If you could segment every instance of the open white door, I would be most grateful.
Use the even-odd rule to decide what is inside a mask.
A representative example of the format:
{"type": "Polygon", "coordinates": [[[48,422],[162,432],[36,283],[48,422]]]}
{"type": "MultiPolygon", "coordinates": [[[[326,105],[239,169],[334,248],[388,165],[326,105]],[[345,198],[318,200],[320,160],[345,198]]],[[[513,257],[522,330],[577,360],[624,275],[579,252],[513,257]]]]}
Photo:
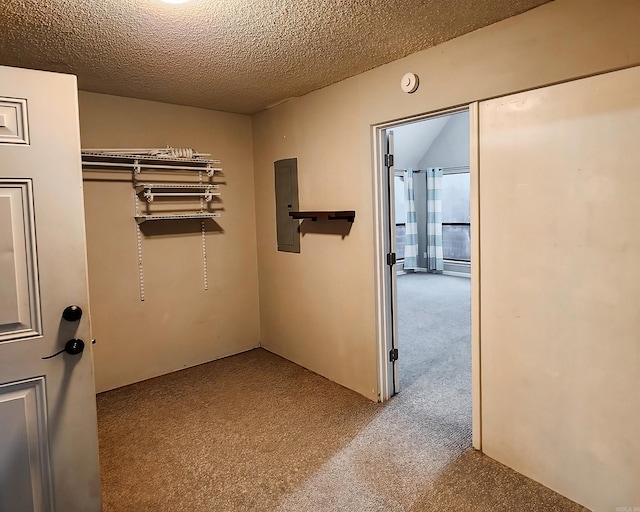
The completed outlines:
{"type": "Polygon", "coordinates": [[[90,334],[76,80],[73,76],[4,67],[0,68],[0,510],[10,512],[54,511],[63,512],[97,512],[101,509],[94,382],[90,334]],[[84,312],[80,319],[63,319],[63,312],[69,305],[78,305],[84,312]],[[69,339],[86,342],[83,353],[79,341],[69,344],[72,354],[65,352],[50,359],[42,359],[64,349],[69,339]]]}
{"type": "Polygon", "coordinates": [[[387,129],[386,134],[385,169],[387,174],[388,192],[389,245],[389,252],[387,257],[387,261],[389,273],[389,284],[391,292],[391,343],[388,362],[390,366],[390,371],[393,376],[393,393],[399,393],[399,383],[398,360],[399,348],[398,350],[397,299],[397,272],[396,233],[395,228],[396,224],[395,215],[395,179],[393,131],[387,129]]]}

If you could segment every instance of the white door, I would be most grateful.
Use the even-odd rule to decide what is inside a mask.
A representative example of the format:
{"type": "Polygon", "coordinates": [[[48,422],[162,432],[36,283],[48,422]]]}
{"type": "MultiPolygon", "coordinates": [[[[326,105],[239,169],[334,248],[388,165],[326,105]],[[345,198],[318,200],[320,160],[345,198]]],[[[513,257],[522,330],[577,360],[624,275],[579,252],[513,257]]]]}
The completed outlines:
{"type": "MultiPolygon", "coordinates": [[[[76,79],[72,76],[4,67],[0,67],[0,511],[13,512],[49,511],[66,512],[98,512],[101,508],[98,462],[96,413],[89,317],[76,79]],[[85,341],[84,351],[73,355],[65,352],[50,359],[42,359],[63,349],[68,341],[76,339],[85,341]],[[63,320],[63,311],[69,305],[78,305],[84,313],[79,320],[63,320]]],[[[78,341],[69,344],[79,348],[78,341]]]]}
{"type": "Polygon", "coordinates": [[[393,387],[392,391],[394,395],[400,391],[399,384],[398,357],[399,352],[398,345],[398,329],[397,320],[398,316],[397,303],[397,266],[396,262],[397,256],[395,206],[395,169],[393,160],[394,156],[394,137],[393,131],[389,130],[386,133],[386,142],[385,165],[387,175],[388,191],[388,199],[387,203],[388,209],[389,235],[388,270],[389,288],[391,292],[390,308],[391,306],[390,339],[391,341],[388,362],[390,366],[390,373],[393,378],[393,387]]]}
{"type": "Polygon", "coordinates": [[[482,448],[488,455],[595,511],[630,510],[640,506],[640,233],[640,68],[636,67],[480,103],[479,177],[480,183],[480,261],[482,393],[482,448]]]}

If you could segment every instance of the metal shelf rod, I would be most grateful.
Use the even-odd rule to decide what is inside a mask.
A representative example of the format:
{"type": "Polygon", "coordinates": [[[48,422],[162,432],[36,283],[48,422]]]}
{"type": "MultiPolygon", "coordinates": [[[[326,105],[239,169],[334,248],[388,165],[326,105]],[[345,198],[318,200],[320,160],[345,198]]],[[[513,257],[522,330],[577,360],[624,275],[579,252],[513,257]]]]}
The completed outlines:
{"type": "Polygon", "coordinates": [[[200,193],[196,192],[177,192],[173,193],[169,192],[149,192],[145,193],[145,197],[148,195],[152,196],[165,197],[190,197],[215,196],[219,196],[222,194],[219,192],[204,192],[200,193]]]}
{"type": "MultiPolygon", "coordinates": [[[[82,152],[108,156],[115,154],[131,157],[135,156],[154,157],[160,156],[164,158],[168,157],[161,152],[166,152],[169,148],[82,148],[82,152]]],[[[210,156],[210,153],[205,153],[193,152],[193,156],[210,156]]]]}
{"type": "Polygon", "coordinates": [[[188,184],[164,183],[160,184],[145,183],[136,185],[136,190],[139,192],[143,190],[158,189],[197,189],[201,190],[208,189],[219,189],[219,184],[212,184],[208,183],[198,184],[188,184]]]}
{"type": "Polygon", "coordinates": [[[131,169],[136,167],[150,169],[166,169],[175,171],[186,170],[201,171],[222,172],[222,168],[218,167],[208,167],[206,164],[199,167],[179,165],[172,165],[150,164],[140,163],[137,165],[133,163],[105,162],[82,161],[82,166],[94,166],[103,168],[101,169],[87,169],[85,170],[108,172],[108,167],[121,167],[131,169]]]}
{"type": "Polygon", "coordinates": [[[90,152],[86,150],[82,150],[82,158],[105,160],[110,160],[114,159],[119,160],[135,160],[158,161],[166,161],[178,163],[183,162],[213,164],[220,164],[220,160],[207,158],[193,157],[174,156],[165,154],[152,155],[148,154],[135,154],[113,153],[90,152]]]}
{"type": "Polygon", "coordinates": [[[221,216],[221,214],[216,212],[214,213],[205,213],[183,214],[176,214],[162,215],[158,214],[150,215],[139,215],[135,217],[136,221],[140,224],[146,221],[167,220],[194,219],[204,219],[217,218],[221,216]]]}

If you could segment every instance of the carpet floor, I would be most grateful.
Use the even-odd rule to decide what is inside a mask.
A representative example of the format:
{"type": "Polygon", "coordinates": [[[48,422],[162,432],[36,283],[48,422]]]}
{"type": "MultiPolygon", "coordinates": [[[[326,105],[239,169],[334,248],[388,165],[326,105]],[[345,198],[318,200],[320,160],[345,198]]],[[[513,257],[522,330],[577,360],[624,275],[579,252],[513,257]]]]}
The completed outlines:
{"type": "Polygon", "coordinates": [[[468,420],[463,428],[469,431],[471,424],[471,352],[470,348],[471,326],[470,279],[463,277],[456,277],[421,272],[398,275],[397,285],[398,333],[400,357],[398,361],[400,378],[400,389],[404,390],[416,383],[420,385],[425,376],[437,377],[431,379],[439,388],[450,393],[455,391],[455,403],[448,406],[468,411],[468,420]]]}
{"type": "MultiPolygon", "coordinates": [[[[378,404],[262,349],[258,349],[97,395],[104,512],[210,512],[223,511],[342,512],[448,511],[525,512],[586,511],[582,507],[470,448],[470,423],[469,372],[463,366],[451,377],[451,366],[470,359],[465,355],[452,355],[442,349],[439,359],[434,348],[428,355],[416,348],[414,369],[406,358],[402,392],[385,404],[378,404]]],[[[401,360],[413,350],[401,342],[401,360]]]]}

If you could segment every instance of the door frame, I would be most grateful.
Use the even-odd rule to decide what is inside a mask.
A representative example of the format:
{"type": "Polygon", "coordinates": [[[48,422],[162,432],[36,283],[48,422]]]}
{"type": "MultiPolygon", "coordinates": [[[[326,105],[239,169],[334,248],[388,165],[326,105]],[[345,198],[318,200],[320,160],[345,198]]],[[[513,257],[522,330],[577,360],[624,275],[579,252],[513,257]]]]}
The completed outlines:
{"type": "Polygon", "coordinates": [[[409,117],[371,126],[372,134],[373,161],[372,172],[374,197],[373,202],[375,290],[378,397],[381,402],[389,400],[394,393],[394,379],[393,364],[389,362],[389,352],[394,346],[394,325],[393,312],[396,308],[396,298],[393,294],[396,272],[390,272],[386,257],[393,247],[390,225],[391,218],[389,192],[392,188],[385,163],[386,141],[386,132],[398,126],[467,111],[469,112],[470,148],[470,162],[471,254],[471,322],[472,386],[472,444],[475,449],[481,450],[481,379],[480,356],[481,345],[480,334],[480,263],[479,228],[480,224],[479,165],[478,101],[467,105],[409,117]]]}

